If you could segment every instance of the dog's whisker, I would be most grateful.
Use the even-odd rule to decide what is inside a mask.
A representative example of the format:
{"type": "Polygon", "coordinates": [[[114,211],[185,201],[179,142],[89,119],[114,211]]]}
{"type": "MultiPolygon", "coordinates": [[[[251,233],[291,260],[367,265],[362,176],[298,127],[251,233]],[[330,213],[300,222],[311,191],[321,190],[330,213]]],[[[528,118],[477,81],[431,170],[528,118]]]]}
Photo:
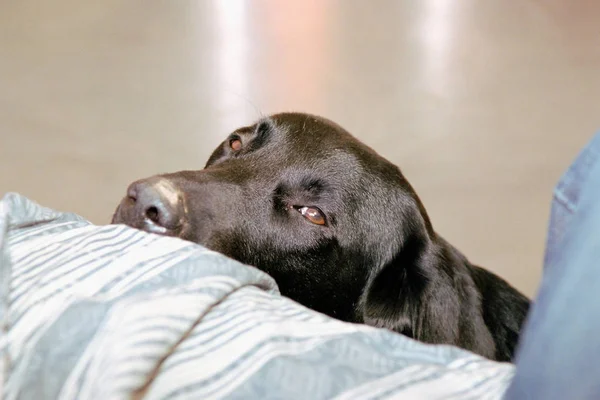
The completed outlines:
{"type": "Polygon", "coordinates": [[[245,101],[247,103],[246,104],[250,105],[258,117],[258,118],[262,119],[266,117],[266,115],[261,111],[260,107],[248,97],[241,93],[231,90],[227,90],[229,93],[245,101]]]}

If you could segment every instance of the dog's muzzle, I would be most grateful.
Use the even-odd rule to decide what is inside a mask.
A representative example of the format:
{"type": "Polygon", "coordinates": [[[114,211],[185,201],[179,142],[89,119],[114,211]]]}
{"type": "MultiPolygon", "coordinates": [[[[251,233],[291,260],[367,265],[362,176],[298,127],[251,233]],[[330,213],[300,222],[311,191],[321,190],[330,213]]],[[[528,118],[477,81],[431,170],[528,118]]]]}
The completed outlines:
{"type": "Polygon", "coordinates": [[[186,216],[186,210],[183,195],[168,179],[159,176],[135,182],[129,186],[126,197],[122,200],[113,217],[112,223],[119,224],[125,224],[148,232],[171,236],[178,236],[185,224],[186,216]]]}

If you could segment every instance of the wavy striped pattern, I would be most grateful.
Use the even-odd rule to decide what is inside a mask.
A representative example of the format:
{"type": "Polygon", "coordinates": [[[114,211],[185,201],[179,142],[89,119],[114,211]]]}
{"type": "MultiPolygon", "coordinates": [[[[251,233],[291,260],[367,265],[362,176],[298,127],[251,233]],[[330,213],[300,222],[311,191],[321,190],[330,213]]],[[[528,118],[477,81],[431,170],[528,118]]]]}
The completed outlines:
{"type": "Polygon", "coordinates": [[[492,362],[453,347],[425,345],[388,331],[335,321],[280,296],[273,280],[264,273],[193,244],[176,239],[155,236],[122,226],[94,226],[77,215],[49,210],[17,194],[7,194],[0,203],[0,386],[3,399],[223,399],[500,399],[513,375],[513,365],[492,362]]]}

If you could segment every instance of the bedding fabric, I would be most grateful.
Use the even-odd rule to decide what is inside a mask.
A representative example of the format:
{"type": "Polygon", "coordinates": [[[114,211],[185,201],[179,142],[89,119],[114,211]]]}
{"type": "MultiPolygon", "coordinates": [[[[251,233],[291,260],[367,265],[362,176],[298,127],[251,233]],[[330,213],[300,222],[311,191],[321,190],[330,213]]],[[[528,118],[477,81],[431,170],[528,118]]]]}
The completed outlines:
{"type": "Polygon", "coordinates": [[[374,399],[393,398],[412,399],[488,399],[501,398],[515,371],[511,364],[493,362],[454,347],[426,345],[385,330],[333,320],[280,296],[273,280],[264,273],[189,242],[150,234],[119,225],[95,226],[75,214],[55,212],[16,194],[7,194],[0,203],[0,352],[0,382],[3,399],[205,399],[220,398],[243,399],[374,399]]]}

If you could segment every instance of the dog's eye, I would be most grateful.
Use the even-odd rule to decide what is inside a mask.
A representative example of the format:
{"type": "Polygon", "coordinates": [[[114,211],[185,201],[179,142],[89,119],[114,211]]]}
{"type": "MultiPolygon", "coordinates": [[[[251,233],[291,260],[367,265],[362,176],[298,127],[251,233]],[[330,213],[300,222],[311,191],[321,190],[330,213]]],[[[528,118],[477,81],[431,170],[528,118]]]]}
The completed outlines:
{"type": "Polygon", "coordinates": [[[318,225],[325,225],[326,223],[325,217],[322,212],[318,208],[314,207],[308,207],[304,206],[297,209],[304,217],[312,223],[318,225]]]}
{"type": "Polygon", "coordinates": [[[241,150],[243,144],[242,143],[241,139],[237,138],[234,137],[229,140],[229,146],[233,151],[237,151],[241,150]]]}

